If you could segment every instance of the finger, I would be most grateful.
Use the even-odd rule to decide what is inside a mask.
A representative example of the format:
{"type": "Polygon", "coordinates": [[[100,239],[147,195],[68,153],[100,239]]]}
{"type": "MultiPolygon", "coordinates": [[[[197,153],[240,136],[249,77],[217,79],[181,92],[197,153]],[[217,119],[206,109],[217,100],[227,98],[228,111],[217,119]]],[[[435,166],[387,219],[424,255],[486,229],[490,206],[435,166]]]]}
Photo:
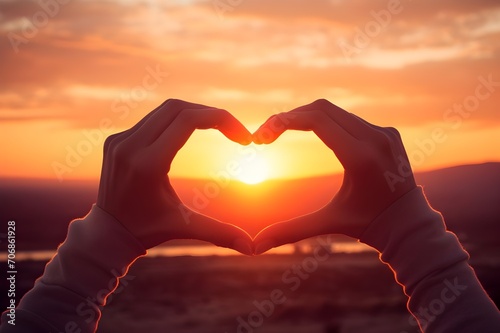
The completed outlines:
{"type": "Polygon", "coordinates": [[[375,125],[362,118],[357,115],[350,113],[352,117],[356,118],[358,121],[364,123],[366,126],[376,130],[382,130],[382,127],[375,125]]]}
{"type": "Polygon", "coordinates": [[[359,142],[340,126],[324,112],[319,110],[313,110],[308,112],[288,112],[279,115],[280,126],[276,125],[276,121],[272,117],[261,126],[254,134],[254,140],[258,143],[264,143],[268,144],[275,141],[281,134],[287,130],[313,131],[337,156],[340,162],[343,163],[353,156],[352,152],[356,147],[359,142]]]}
{"type": "Polygon", "coordinates": [[[260,144],[264,143],[267,144],[274,142],[281,134],[288,130],[313,131],[321,138],[328,138],[328,135],[321,135],[327,132],[330,127],[332,132],[341,139],[349,139],[349,135],[336,123],[327,116],[323,111],[317,110],[311,110],[310,112],[294,113],[292,111],[273,116],[266,121],[253,135],[254,141],[260,144]]]}
{"type": "Polygon", "coordinates": [[[330,228],[331,222],[331,218],[324,209],[319,210],[319,211],[290,220],[274,224],[264,229],[254,238],[255,254],[257,255],[265,252],[272,248],[281,246],[282,245],[292,243],[315,236],[333,233],[333,232],[330,228]]]}
{"type": "Polygon", "coordinates": [[[298,128],[298,122],[294,127],[296,128],[291,128],[291,120],[294,116],[288,112],[286,113],[282,113],[272,116],[263,123],[252,135],[252,139],[254,143],[259,144],[269,144],[273,142],[287,130],[292,129],[307,131],[312,130],[308,128],[298,128]]]}
{"type": "Polygon", "coordinates": [[[401,136],[399,132],[396,128],[392,127],[382,127],[372,124],[356,115],[352,115],[360,120],[359,121],[364,123],[378,133],[378,138],[383,139],[383,136],[389,137],[389,140],[388,140],[393,147],[393,151],[400,155],[400,156],[408,161],[408,157],[401,136]]]}
{"type": "Polygon", "coordinates": [[[266,143],[273,142],[266,138],[274,139],[274,140],[282,134],[288,118],[298,114],[322,111],[344,130],[356,139],[363,140],[368,140],[372,138],[373,132],[373,127],[369,126],[367,122],[324,99],[320,99],[312,103],[297,108],[290,111],[285,114],[280,114],[273,116],[262,126],[254,134],[254,142],[259,143],[266,143]],[[276,135],[272,136],[272,132],[276,132],[276,135]]]}
{"type": "Polygon", "coordinates": [[[205,109],[210,107],[199,104],[197,104],[175,99],[169,99],[152,112],[139,123],[130,130],[130,139],[143,146],[147,146],[154,142],[175,119],[183,109],[205,109]]]}
{"type": "Polygon", "coordinates": [[[325,111],[330,118],[331,118],[338,124],[346,131],[351,135],[359,140],[369,140],[374,132],[372,127],[368,125],[366,121],[361,121],[361,119],[353,114],[348,112],[334,104],[324,99],[321,99],[314,102],[310,105],[303,108],[305,110],[297,110],[297,112],[306,111],[309,109],[313,109],[318,108],[325,111]]]}
{"type": "MultiPolygon", "coordinates": [[[[181,110],[180,108],[188,105],[191,107],[200,108],[205,106],[198,104],[190,103],[179,100],[169,99],[164,102],[148,114],[131,128],[122,132],[109,136],[104,143],[104,148],[102,174],[106,173],[114,168],[114,159],[108,157],[113,155],[108,153],[111,147],[116,147],[121,143],[127,140],[131,144],[135,144],[148,145],[149,142],[158,136],[159,131],[158,126],[168,126],[178,113],[176,110],[181,110]]],[[[162,132],[165,128],[160,128],[162,132]]]]}
{"type": "Polygon", "coordinates": [[[188,211],[191,213],[183,215],[186,217],[183,235],[180,236],[187,239],[195,239],[209,242],[217,246],[233,249],[243,254],[249,255],[253,255],[253,241],[249,234],[240,228],[230,224],[224,223],[198,213],[188,211]]]}
{"type": "Polygon", "coordinates": [[[150,112],[137,123],[128,130],[127,131],[131,133],[131,134],[135,132],[140,128],[152,117],[157,113],[164,108],[167,103],[171,102],[171,100],[169,99],[165,101],[153,110],[150,112]]]}
{"type": "Polygon", "coordinates": [[[206,109],[188,109],[182,110],[171,124],[158,138],[155,142],[155,150],[163,152],[158,155],[168,167],[177,152],[184,145],[195,129],[217,129],[229,139],[240,144],[246,145],[251,142],[251,133],[246,129],[244,125],[228,112],[224,110],[212,108],[206,109]]]}
{"type": "MultiPolygon", "coordinates": [[[[113,155],[108,153],[111,147],[116,147],[119,143],[124,141],[128,138],[140,128],[163,107],[168,101],[167,100],[160,105],[149,113],[131,128],[121,132],[111,135],[105,140],[103,148],[103,161],[101,175],[108,174],[113,170],[115,161],[112,157],[113,155]]],[[[104,180],[110,181],[110,177],[101,177],[100,182],[99,189],[99,193],[98,200],[102,200],[106,196],[105,189],[110,187],[103,184],[104,180]]]]}
{"type": "Polygon", "coordinates": [[[118,133],[112,135],[105,141],[104,146],[104,152],[106,152],[111,144],[115,145],[120,142],[124,141],[126,139],[140,128],[152,117],[170,100],[167,100],[150,112],[139,121],[135,125],[128,129],[118,133]]]}

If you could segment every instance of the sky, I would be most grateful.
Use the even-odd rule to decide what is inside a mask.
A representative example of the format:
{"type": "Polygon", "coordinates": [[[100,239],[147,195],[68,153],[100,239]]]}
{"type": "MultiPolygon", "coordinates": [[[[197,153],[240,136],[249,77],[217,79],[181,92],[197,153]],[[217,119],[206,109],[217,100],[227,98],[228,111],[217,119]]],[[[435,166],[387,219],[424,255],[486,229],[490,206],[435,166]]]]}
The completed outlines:
{"type": "MultiPolygon", "coordinates": [[[[0,177],[64,179],[97,179],[100,173],[103,143],[106,136],[130,127],[169,97],[227,109],[252,131],[272,115],[323,98],[378,125],[395,127],[400,130],[414,170],[429,170],[456,165],[500,161],[500,4],[497,0],[390,1],[368,0],[276,0],[178,0],[174,1],[132,0],[86,1],[82,0],[0,1],[0,177]]],[[[311,133],[287,132],[273,145],[240,147],[213,130],[197,131],[174,160],[171,176],[193,178],[217,177],[236,161],[249,182],[270,178],[296,178],[342,172],[342,167],[331,152],[311,133]]]]}

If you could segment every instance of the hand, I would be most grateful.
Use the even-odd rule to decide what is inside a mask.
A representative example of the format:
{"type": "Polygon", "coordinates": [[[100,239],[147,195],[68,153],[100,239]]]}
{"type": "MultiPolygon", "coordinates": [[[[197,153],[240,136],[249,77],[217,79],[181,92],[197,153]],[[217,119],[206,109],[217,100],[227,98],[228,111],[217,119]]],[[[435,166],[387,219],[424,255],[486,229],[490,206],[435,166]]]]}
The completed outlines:
{"type": "Polygon", "coordinates": [[[246,232],[232,225],[223,223],[192,211],[182,204],[171,185],[168,176],[172,161],[179,149],[183,146],[195,129],[203,129],[216,128],[228,138],[243,145],[249,144],[252,138],[247,129],[229,113],[223,110],[177,100],[167,100],[130,129],[111,136],[105,141],[103,166],[98,195],[97,205],[112,215],[142,243],[146,249],[151,248],[166,241],[174,239],[196,239],[210,242],[219,246],[231,248],[245,254],[252,254],[252,239],[246,232]]]}
{"type": "Polygon", "coordinates": [[[260,254],[274,247],[319,235],[337,233],[343,234],[357,239],[374,219],[399,198],[416,187],[415,182],[401,138],[397,130],[393,128],[384,128],[373,125],[325,100],[319,100],[308,105],[271,117],[254,134],[254,141],[259,144],[269,144],[275,140],[286,130],[312,131],[335,153],[345,170],[342,186],[331,202],[321,209],[311,214],[269,226],[260,232],[254,240],[255,254],[260,254]],[[280,118],[281,127],[273,126],[276,117],[280,118]]]}

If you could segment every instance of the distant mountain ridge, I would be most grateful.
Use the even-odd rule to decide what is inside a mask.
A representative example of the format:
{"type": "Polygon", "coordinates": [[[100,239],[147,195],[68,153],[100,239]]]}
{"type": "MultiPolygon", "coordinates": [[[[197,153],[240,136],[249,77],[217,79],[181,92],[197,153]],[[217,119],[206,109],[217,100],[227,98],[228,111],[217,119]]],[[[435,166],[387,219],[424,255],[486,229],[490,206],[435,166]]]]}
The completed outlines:
{"type": "Polygon", "coordinates": [[[500,163],[486,163],[482,164],[458,166],[429,172],[419,173],[415,176],[418,184],[422,184],[429,201],[434,208],[442,213],[449,229],[457,233],[464,241],[483,244],[500,245],[498,238],[500,234],[500,163]]]}
{"type": "MultiPolygon", "coordinates": [[[[200,199],[203,194],[204,186],[214,180],[199,180],[177,179],[171,180],[179,195],[187,205],[202,207],[202,213],[221,219],[226,222],[244,225],[246,230],[254,234],[263,227],[272,223],[316,210],[328,202],[341,185],[342,175],[330,175],[305,179],[287,180],[270,180],[261,188],[236,182],[221,188],[219,194],[204,201],[200,199]]],[[[500,244],[497,239],[500,229],[500,162],[458,166],[428,172],[416,173],[417,183],[423,186],[430,203],[437,210],[441,211],[450,230],[456,232],[464,243],[474,246],[496,246],[500,244]]],[[[75,218],[84,216],[96,200],[97,192],[97,182],[67,182],[25,180],[0,180],[0,221],[16,220],[18,229],[18,246],[19,250],[54,249],[65,237],[68,223],[75,218]]]]}

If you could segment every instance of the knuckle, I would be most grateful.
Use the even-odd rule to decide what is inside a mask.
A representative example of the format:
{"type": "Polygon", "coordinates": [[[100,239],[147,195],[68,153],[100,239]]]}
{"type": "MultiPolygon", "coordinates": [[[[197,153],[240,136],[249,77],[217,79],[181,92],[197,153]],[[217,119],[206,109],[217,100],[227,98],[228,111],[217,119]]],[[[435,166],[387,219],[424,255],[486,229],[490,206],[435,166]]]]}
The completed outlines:
{"type": "Polygon", "coordinates": [[[188,110],[184,109],[180,111],[176,118],[178,118],[176,120],[184,127],[190,127],[194,126],[195,115],[193,110],[188,110]]]}
{"type": "Polygon", "coordinates": [[[219,119],[226,119],[233,116],[226,110],[224,109],[215,109],[214,112],[215,116],[219,119]]]}
{"type": "Polygon", "coordinates": [[[175,109],[176,108],[181,108],[184,102],[181,100],[173,98],[169,98],[162,104],[166,107],[175,109]]]}
{"type": "Polygon", "coordinates": [[[378,153],[388,158],[396,156],[402,145],[402,142],[400,134],[398,130],[392,127],[385,127],[383,128],[379,128],[378,133],[375,139],[375,149],[378,153]]]}
{"type": "Polygon", "coordinates": [[[326,122],[328,117],[324,111],[320,110],[315,110],[311,111],[311,117],[307,117],[306,119],[307,121],[305,125],[312,128],[313,129],[317,129],[321,126],[323,126],[326,122]]]}
{"type": "Polygon", "coordinates": [[[402,138],[401,137],[400,133],[396,128],[392,127],[387,127],[383,129],[389,133],[389,134],[398,139],[402,138]]]}
{"type": "Polygon", "coordinates": [[[399,132],[396,128],[390,127],[386,127],[384,128],[380,128],[380,133],[378,141],[379,148],[385,153],[393,153],[395,148],[399,146],[402,141],[401,136],[399,132]]]}
{"type": "Polygon", "coordinates": [[[107,137],[104,143],[104,152],[105,154],[111,150],[113,149],[117,142],[119,137],[123,134],[121,133],[115,133],[117,134],[113,134],[107,137]]]}
{"type": "MultiPolygon", "coordinates": [[[[290,122],[288,113],[282,112],[272,116],[269,120],[270,127],[277,130],[284,129],[290,122]]],[[[294,117],[293,114],[292,117],[294,117]]]]}
{"type": "Polygon", "coordinates": [[[113,157],[115,161],[119,163],[127,164],[129,163],[130,155],[130,150],[126,144],[122,141],[115,145],[112,154],[113,152],[113,157]]]}
{"type": "Polygon", "coordinates": [[[225,126],[231,124],[231,121],[233,117],[227,110],[223,109],[217,109],[215,110],[216,120],[217,118],[220,126],[225,126]]]}
{"type": "Polygon", "coordinates": [[[329,101],[327,99],[321,98],[322,99],[317,99],[317,100],[313,102],[313,105],[321,109],[326,108],[328,108],[332,106],[333,104],[329,101]]]}
{"type": "Polygon", "coordinates": [[[376,144],[378,150],[384,153],[388,153],[391,152],[393,143],[393,139],[392,134],[386,131],[382,131],[377,135],[376,144]]]}
{"type": "Polygon", "coordinates": [[[181,101],[178,99],[173,98],[169,98],[163,102],[166,104],[177,103],[181,101]]]}

